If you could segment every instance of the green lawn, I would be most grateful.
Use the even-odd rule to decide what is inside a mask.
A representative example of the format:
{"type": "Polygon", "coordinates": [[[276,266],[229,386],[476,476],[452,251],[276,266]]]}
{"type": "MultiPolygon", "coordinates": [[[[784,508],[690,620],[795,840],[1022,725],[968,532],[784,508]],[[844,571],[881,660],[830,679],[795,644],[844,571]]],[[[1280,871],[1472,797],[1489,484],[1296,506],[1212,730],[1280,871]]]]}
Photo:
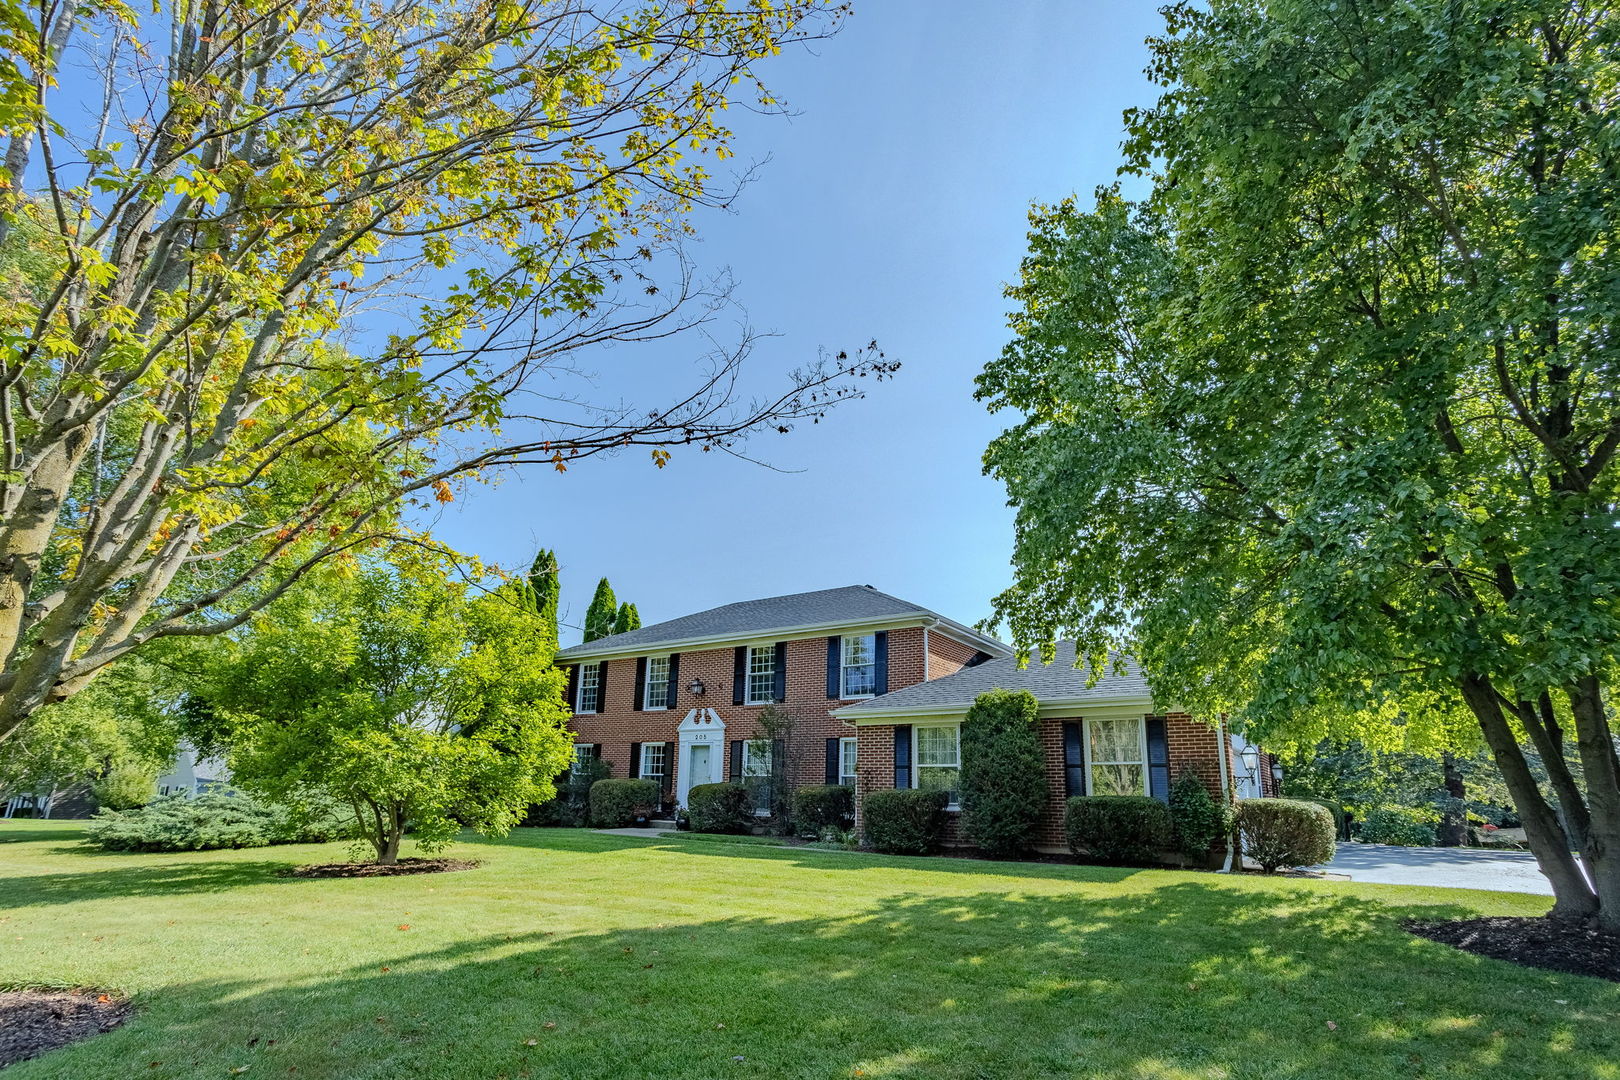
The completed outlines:
{"type": "Polygon", "coordinates": [[[341,857],[343,845],[180,855],[103,855],[81,847],[71,825],[0,823],[0,985],[96,985],[134,994],[140,1012],[118,1032],[7,1069],[6,1080],[213,1077],[388,1078],[985,1077],[1259,1078],[1332,1077],[1620,1077],[1620,986],[1482,960],[1403,933],[1401,917],[1539,913],[1545,900],[1508,895],[1149,871],[898,858],[672,839],[638,840],[565,830],[522,830],[503,843],[464,842],[450,853],[485,860],[476,871],[395,879],[312,881],[274,877],[280,866],[341,857]]]}

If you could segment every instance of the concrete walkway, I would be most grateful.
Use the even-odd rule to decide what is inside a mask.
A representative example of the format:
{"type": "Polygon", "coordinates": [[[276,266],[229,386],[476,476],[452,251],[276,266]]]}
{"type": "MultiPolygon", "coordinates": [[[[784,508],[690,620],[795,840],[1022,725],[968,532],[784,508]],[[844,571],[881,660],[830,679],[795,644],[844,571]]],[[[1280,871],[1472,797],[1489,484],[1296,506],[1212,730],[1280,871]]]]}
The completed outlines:
{"type": "Polygon", "coordinates": [[[1552,895],[1550,883],[1539,871],[1532,855],[1526,852],[1465,848],[1405,847],[1358,843],[1339,843],[1334,859],[1330,863],[1314,868],[1344,875],[1357,882],[1430,886],[1552,895]]]}

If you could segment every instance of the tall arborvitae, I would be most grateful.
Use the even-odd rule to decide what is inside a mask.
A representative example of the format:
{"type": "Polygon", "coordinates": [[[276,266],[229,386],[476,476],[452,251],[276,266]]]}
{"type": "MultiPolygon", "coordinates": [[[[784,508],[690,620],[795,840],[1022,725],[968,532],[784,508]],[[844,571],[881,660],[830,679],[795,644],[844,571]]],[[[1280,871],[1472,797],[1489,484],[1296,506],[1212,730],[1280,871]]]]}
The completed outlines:
{"type": "Polygon", "coordinates": [[[544,621],[553,642],[559,641],[558,615],[560,595],[559,563],[553,550],[543,549],[536,554],[527,576],[527,583],[533,598],[534,609],[539,613],[544,621]]]}
{"type": "Polygon", "coordinates": [[[636,606],[628,602],[620,605],[617,612],[613,632],[617,634],[640,628],[642,624],[636,606]]]}
{"type": "Polygon", "coordinates": [[[613,634],[617,612],[617,602],[612,588],[607,578],[603,577],[599,582],[586,614],[583,641],[588,642],[613,634]]]}

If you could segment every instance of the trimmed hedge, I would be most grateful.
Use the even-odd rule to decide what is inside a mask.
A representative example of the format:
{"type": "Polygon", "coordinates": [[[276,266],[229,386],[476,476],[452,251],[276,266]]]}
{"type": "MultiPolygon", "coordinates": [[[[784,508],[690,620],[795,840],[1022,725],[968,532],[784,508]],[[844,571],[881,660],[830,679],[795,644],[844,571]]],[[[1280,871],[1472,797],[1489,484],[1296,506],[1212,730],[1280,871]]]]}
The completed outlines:
{"type": "Polygon", "coordinates": [[[1322,806],[1328,810],[1334,819],[1337,838],[1341,840],[1349,840],[1349,833],[1347,821],[1347,813],[1344,807],[1340,804],[1331,800],[1312,797],[1300,797],[1299,801],[1309,802],[1322,806]]]}
{"type": "Polygon", "coordinates": [[[792,818],[795,828],[802,833],[818,835],[825,829],[843,827],[853,815],[854,805],[852,788],[842,785],[816,785],[797,788],[792,797],[792,818]]]}
{"type": "Polygon", "coordinates": [[[1036,728],[1040,703],[1029,691],[991,690],[979,695],[966,714],[960,732],[961,761],[960,778],[961,825],[963,835],[991,857],[1017,856],[1031,847],[1048,795],[1045,761],[1036,728]]]}
{"type": "Polygon", "coordinates": [[[1163,801],[1145,796],[1076,796],[1067,801],[1064,824],[1068,843],[1073,853],[1108,863],[1153,863],[1173,845],[1174,835],[1170,809],[1163,801]]]}
{"type": "Polygon", "coordinates": [[[658,806],[660,794],[658,784],[650,779],[599,779],[589,788],[589,815],[592,826],[599,828],[620,828],[632,825],[640,818],[651,816],[658,806]]]}
{"type": "Polygon", "coordinates": [[[945,816],[944,811],[948,798],[947,792],[910,789],[877,790],[867,795],[862,805],[865,839],[877,851],[894,854],[926,854],[938,846],[943,836],[945,816]]]}
{"type": "Polygon", "coordinates": [[[351,815],[323,805],[300,813],[282,805],[264,803],[245,795],[207,793],[191,798],[181,794],[164,796],[142,807],[124,811],[104,810],[86,824],[86,842],[110,851],[170,852],[257,847],[279,844],[323,842],[352,834],[355,826],[351,815]]]}
{"type": "Polygon", "coordinates": [[[688,793],[688,820],[692,831],[708,833],[741,833],[749,831],[752,817],[748,789],[741,783],[722,782],[692,786],[688,793]]]}
{"type": "Polygon", "coordinates": [[[1264,872],[1271,873],[1281,867],[1297,867],[1314,865],[1330,861],[1335,851],[1335,828],[1332,815],[1327,808],[1312,802],[1275,798],[1239,799],[1236,820],[1244,855],[1260,863],[1264,872]]]}

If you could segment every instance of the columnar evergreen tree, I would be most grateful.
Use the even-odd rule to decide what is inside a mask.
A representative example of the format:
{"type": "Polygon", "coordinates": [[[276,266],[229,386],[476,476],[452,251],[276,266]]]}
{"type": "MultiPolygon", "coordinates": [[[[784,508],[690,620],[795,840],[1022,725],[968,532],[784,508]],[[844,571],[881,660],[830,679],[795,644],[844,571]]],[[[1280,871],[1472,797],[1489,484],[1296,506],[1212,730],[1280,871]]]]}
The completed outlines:
{"type": "Polygon", "coordinates": [[[1429,752],[1466,745],[1469,726],[1489,748],[1557,898],[1552,914],[1620,930],[1620,760],[1604,695],[1620,671],[1619,385],[1613,340],[1620,212],[1615,85],[1620,82],[1620,10],[1562,0],[1216,1],[1172,6],[1149,72],[1166,87],[1157,107],[1129,114],[1128,167],[1152,180],[1152,198],[1136,206],[1105,190],[1089,211],[1073,201],[1036,210],[1012,320],[1016,338],[980,378],[981,397],[1025,415],[985,455],[1017,510],[1014,586],[995,601],[998,614],[1028,648],[1073,635],[1099,664],[1110,646],[1135,650],[1161,697],[1208,715],[1227,713],[1265,741],[1347,738],[1429,752]],[[1533,750],[1548,773],[1541,785],[1527,760],[1533,750]]]}
{"type": "Polygon", "coordinates": [[[558,616],[560,596],[560,568],[555,552],[548,549],[541,549],[536,555],[527,574],[527,582],[534,607],[548,631],[551,642],[559,642],[558,616]]]}
{"type": "Polygon", "coordinates": [[[588,642],[613,634],[617,612],[617,602],[612,588],[607,577],[602,577],[599,582],[586,614],[583,641],[588,642]]]}
{"type": "Polygon", "coordinates": [[[623,603],[618,609],[615,619],[613,632],[617,634],[640,628],[642,623],[635,605],[631,603],[623,603]]]}
{"type": "Polygon", "coordinates": [[[963,720],[960,736],[961,747],[960,793],[963,833],[986,853],[995,856],[1014,856],[1030,848],[1048,793],[1044,759],[1036,729],[1039,708],[1037,699],[1028,691],[991,690],[978,696],[963,720]]]}

